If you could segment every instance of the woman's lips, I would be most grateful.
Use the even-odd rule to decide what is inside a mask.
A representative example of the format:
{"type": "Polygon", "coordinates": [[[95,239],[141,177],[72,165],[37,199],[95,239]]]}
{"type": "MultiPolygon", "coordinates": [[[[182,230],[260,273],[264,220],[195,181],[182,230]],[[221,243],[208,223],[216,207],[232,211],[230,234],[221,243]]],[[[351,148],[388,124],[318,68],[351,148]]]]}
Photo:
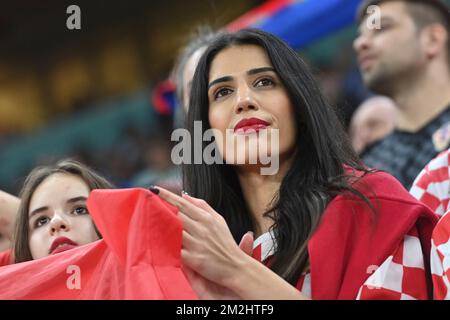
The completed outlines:
{"type": "Polygon", "coordinates": [[[244,134],[258,132],[258,131],[266,128],[270,125],[268,122],[258,118],[250,118],[248,119],[243,119],[238,122],[234,128],[234,132],[237,134],[244,134]]]}
{"type": "Polygon", "coordinates": [[[58,247],[51,252],[51,255],[66,251],[77,247],[76,245],[75,245],[66,244],[62,245],[58,247]]]}
{"type": "Polygon", "coordinates": [[[240,128],[234,131],[237,134],[241,134],[254,133],[266,128],[267,128],[267,125],[257,124],[256,125],[246,126],[240,128]]]}
{"type": "Polygon", "coordinates": [[[53,242],[49,250],[49,254],[54,254],[68,250],[78,246],[78,244],[70,239],[66,237],[57,237],[53,242]]]}

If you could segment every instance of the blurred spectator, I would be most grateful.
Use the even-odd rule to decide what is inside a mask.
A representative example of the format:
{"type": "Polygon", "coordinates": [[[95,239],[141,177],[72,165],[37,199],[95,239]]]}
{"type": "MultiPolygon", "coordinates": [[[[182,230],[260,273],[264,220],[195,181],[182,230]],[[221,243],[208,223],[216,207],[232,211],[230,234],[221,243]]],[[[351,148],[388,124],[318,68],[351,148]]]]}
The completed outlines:
{"type": "Polygon", "coordinates": [[[395,127],[396,111],[395,103],[389,98],[382,96],[375,96],[368,99],[358,107],[352,117],[350,124],[350,135],[352,146],[358,154],[362,154],[366,147],[385,137],[393,131],[395,127]]]}
{"type": "MultiPolygon", "coordinates": [[[[181,173],[178,167],[175,167],[171,159],[171,152],[170,135],[167,129],[171,127],[163,126],[160,131],[162,133],[158,135],[152,135],[144,148],[145,152],[144,159],[144,169],[132,178],[131,185],[139,187],[148,187],[151,185],[159,185],[177,193],[181,192],[182,186],[181,173]]],[[[189,98],[191,87],[191,82],[194,75],[197,64],[204,51],[208,45],[217,35],[210,27],[202,26],[197,29],[186,46],[181,51],[174,68],[173,73],[173,77],[176,85],[177,105],[175,112],[173,127],[177,128],[184,127],[183,123],[189,106],[189,98]]]]}
{"type": "Polygon", "coordinates": [[[340,104],[343,115],[344,124],[348,131],[350,126],[350,122],[352,118],[353,114],[356,110],[362,103],[373,95],[364,84],[359,71],[357,64],[354,62],[347,70],[346,74],[343,80],[342,88],[343,96],[344,94],[343,100],[340,104]]]}
{"type": "Polygon", "coordinates": [[[363,160],[367,166],[387,171],[395,176],[408,189],[420,170],[440,151],[446,148],[448,144],[436,146],[432,140],[432,136],[450,121],[450,84],[449,57],[450,13],[447,5],[438,0],[366,0],[360,8],[359,19],[359,30],[360,34],[354,42],[354,47],[358,55],[359,66],[365,83],[372,91],[392,98],[398,107],[397,123],[394,132],[371,147],[364,155],[363,160]],[[374,26],[368,21],[367,8],[371,5],[378,5],[381,11],[380,27],[374,26]]]}
{"type": "Polygon", "coordinates": [[[146,143],[144,149],[144,169],[142,170],[131,179],[131,185],[135,187],[148,187],[151,185],[157,185],[166,188],[175,192],[181,192],[181,176],[171,160],[171,145],[165,135],[152,135],[146,143]]]}
{"type": "Polygon", "coordinates": [[[20,200],[16,197],[6,193],[0,190],[0,252],[1,252],[9,248],[12,243],[13,239],[13,235],[16,217],[20,203],[20,200]]]}
{"type": "Polygon", "coordinates": [[[189,104],[189,98],[191,87],[191,83],[198,63],[203,53],[211,41],[215,39],[221,32],[214,32],[211,27],[205,26],[200,26],[191,36],[191,38],[187,45],[181,50],[174,68],[173,75],[176,86],[176,91],[178,106],[175,112],[175,127],[183,127],[184,118],[187,113],[189,104]]]}
{"type": "Polygon", "coordinates": [[[124,136],[117,145],[114,146],[108,153],[107,159],[104,159],[104,163],[109,169],[109,178],[118,188],[127,188],[133,186],[132,177],[138,172],[144,168],[143,159],[143,155],[146,151],[145,138],[140,131],[128,126],[124,131],[124,136]]]}

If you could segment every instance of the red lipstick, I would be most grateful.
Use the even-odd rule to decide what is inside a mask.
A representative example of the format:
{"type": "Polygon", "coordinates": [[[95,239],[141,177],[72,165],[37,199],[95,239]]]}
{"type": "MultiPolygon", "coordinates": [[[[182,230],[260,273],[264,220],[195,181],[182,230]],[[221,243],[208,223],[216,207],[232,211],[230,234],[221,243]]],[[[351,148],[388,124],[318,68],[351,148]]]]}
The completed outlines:
{"type": "Polygon", "coordinates": [[[247,119],[243,119],[237,123],[235,127],[234,128],[234,132],[237,133],[247,133],[247,131],[252,130],[255,132],[265,128],[271,124],[266,121],[262,120],[258,118],[251,118],[247,119]]]}
{"type": "Polygon", "coordinates": [[[70,239],[66,237],[57,237],[53,242],[49,250],[49,254],[54,254],[68,250],[78,246],[78,244],[70,239]]]}

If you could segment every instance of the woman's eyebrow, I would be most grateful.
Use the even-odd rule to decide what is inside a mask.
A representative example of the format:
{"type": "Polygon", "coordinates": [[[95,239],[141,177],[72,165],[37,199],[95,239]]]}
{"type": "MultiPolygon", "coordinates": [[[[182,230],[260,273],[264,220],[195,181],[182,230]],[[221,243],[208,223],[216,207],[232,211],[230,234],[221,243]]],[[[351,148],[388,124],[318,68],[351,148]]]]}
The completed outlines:
{"type": "Polygon", "coordinates": [[[252,69],[248,71],[247,72],[248,75],[253,75],[259,73],[266,72],[268,71],[275,72],[274,68],[270,67],[260,67],[262,68],[258,68],[252,69]]]}
{"type": "MultiPolygon", "coordinates": [[[[248,75],[252,75],[268,71],[275,72],[274,68],[270,67],[263,67],[259,68],[251,69],[246,72],[248,75]]],[[[208,84],[208,89],[215,84],[222,82],[227,82],[233,80],[233,77],[229,76],[225,76],[214,80],[208,84]]]]}
{"type": "Polygon", "coordinates": [[[77,197],[75,197],[67,200],[66,202],[69,203],[74,203],[80,201],[86,201],[87,199],[87,197],[81,196],[77,197]]]}
{"type": "MultiPolygon", "coordinates": [[[[43,207],[41,207],[34,210],[29,214],[29,218],[30,218],[35,215],[43,211],[45,211],[49,209],[48,205],[43,207]]],[[[87,197],[83,196],[78,196],[80,197],[75,197],[67,200],[66,202],[69,203],[74,203],[80,201],[86,201],[87,199],[87,197]]]]}
{"type": "Polygon", "coordinates": [[[209,83],[208,88],[208,89],[212,86],[217,83],[223,82],[227,82],[232,80],[233,78],[230,76],[226,76],[216,79],[209,83]]]}
{"type": "Polygon", "coordinates": [[[48,210],[48,207],[46,206],[42,207],[36,209],[31,212],[30,211],[29,218],[30,218],[35,215],[41,212],[48,210]]]}

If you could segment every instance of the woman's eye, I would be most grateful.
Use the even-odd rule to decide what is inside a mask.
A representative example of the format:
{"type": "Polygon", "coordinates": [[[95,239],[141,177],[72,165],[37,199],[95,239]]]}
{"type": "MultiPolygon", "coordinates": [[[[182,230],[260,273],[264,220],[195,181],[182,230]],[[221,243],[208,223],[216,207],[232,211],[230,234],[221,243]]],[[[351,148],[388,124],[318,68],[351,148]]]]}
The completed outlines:
{"type": "Polygon", "coordinates": [[[233,91],[230,89],[226,88],[222,88],[217,91],[216,92],[214,95],[214,99],[217,99],[225,96],[231,93],[233,91]]]}
{"type": "Polygon", "coordinates": [[[73,211],[73,212],[75,215],[79,215],[88,214],[89,213],[86,207],[80,206],[79,207],[75,207],[73,211]]]}
{"type": "Polygon", "coordinates": [[[35,221],[34,226],[37,228],[42,226],[49,222],[51,220],[47,217],[43,216],[41,217],[40,217],[35,221]]]}
{"type": "Polygon", "coordinates": [[[255,87],[263,87],[270,86],[274,84],[274,81],[272,79],[268,78],[264,78],[259,80],[255,83],[255,87]]]}

